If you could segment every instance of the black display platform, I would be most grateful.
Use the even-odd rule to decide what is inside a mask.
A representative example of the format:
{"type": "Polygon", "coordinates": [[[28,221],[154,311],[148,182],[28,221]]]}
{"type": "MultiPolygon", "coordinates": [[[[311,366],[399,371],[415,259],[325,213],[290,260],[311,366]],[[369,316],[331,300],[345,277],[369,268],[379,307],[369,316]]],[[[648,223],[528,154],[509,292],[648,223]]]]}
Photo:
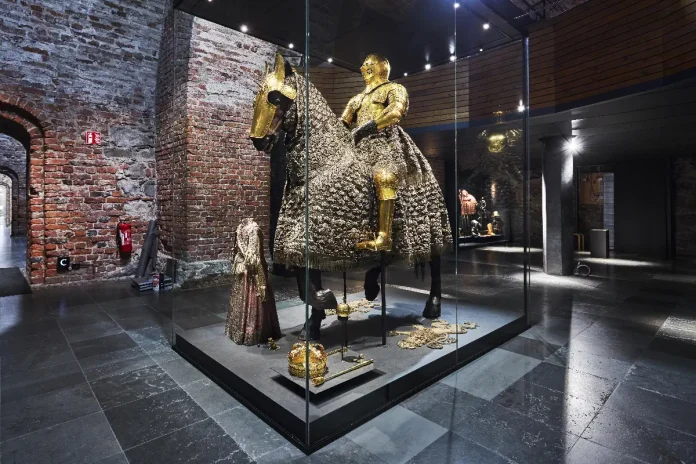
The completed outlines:
{"type": "MultiPolygon", "coordinates": [[[[452,322],[477,322],[479,327],[457,337],[458,343],[445,346],[441,351],[424,347],[408,351],[396,345],[404,336],[388,337],[386,347],[381,344],[381,309],[377,307],[368,313],[353,313],[348,324],[351,349],[375,361],[374,369],[331,388],[311,394],[307,405],[305,389],[278,372],[287,369],[287,355],[304,321],[305,305],[278,310],[283,336],[277,343],[281,350],[273,351],[263,346],[239,346],[224,336],[224,323],[177,332],[174,349],[220,384],[301,449],[309,454],[456,369],[520,333],[528,328],[521,298],[518,310],[443,299],[442,319],[452,322]]],[[[420,317],[426,296],[420,292],[388,287],[387,330],[410,330],[415,323],[430,323],[420,317]]],[[[343,325],[333,316],[326,319],[322,325],[322,342],[326,350],[340,348],[343,340],[343,325]]],[[[357,294],[349,296],[349,300],[362,297],[357,294]]]]}

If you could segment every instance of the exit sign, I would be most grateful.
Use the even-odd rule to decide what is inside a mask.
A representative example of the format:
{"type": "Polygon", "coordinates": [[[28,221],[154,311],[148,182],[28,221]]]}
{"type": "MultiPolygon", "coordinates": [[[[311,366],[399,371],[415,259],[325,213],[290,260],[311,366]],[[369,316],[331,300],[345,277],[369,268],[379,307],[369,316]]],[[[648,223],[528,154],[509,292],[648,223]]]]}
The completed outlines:
{"type": "Polygon", "coordinates": [[[85,135],[85,140],[86,144],[91,145],[100,145],[101,143],[101,134],[100,132],[88,131],[85,135]]]}

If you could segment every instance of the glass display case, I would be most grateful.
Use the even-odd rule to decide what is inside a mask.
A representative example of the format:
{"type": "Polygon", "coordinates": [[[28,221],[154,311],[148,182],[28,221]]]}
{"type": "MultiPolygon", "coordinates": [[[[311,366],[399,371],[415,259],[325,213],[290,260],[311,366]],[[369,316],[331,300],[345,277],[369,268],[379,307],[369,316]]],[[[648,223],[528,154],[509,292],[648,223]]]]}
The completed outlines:
{"type": "Polygon", "coordinates": [[[522,35],[480,2],[366,0],[362,2],[298,0],[272,4],[248,1],[206,2],[182,0],[176,4],[172,42],[159,72],[168,74],[171,105],[162,119],[170,133],[170,189],[159,202],[168,212],[159,226],[162,246],[176,268],[175,289],[171,294],[172,343],[176,350],[302,449],[310,453],[526,329],[528,270],[528,151],[526,147],[527,55],[522,35]]]}

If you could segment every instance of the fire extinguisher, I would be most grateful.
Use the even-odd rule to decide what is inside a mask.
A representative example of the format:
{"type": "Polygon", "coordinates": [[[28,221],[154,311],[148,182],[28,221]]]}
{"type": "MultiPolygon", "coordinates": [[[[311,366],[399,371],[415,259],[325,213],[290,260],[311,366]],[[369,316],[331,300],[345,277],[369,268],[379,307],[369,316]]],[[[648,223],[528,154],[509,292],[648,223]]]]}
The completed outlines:
{"type": "Polygon", "coordinates": [[[132,245],[131,224],[124,222],[119,222],[117,229],[117,243],[120,253],[124,254],[128,254],[132,252],[132,245]]]}

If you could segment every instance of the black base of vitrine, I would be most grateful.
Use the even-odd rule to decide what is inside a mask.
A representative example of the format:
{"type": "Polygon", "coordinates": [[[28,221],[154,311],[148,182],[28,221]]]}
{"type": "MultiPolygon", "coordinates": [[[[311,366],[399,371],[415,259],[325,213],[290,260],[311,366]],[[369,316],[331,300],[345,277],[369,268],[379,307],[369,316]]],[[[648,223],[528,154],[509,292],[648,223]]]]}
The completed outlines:
{"type": "MultiPolygon", "coordinates": [[[[180,354],[242,402],[264,420],[306,453],[312,453],[377,415],[527,329],[528,325],[525,317],[520,316],[464,344],[447,346],[442,350],[433,350],[425,347],[414,350],[404,350],[397,347],[397,342],[404,337],[390,338],[387,346],[381,346],[380,322],[376,309],[373,316],[360,321],[353,321],[352,339],[358,341],[351,348],[375,360],[374,370],[321,393],[310,392],[309,405],[309,425],[305,420],[306,414],[305,389],[275,372],[285,362],[288,349],[296,339],[293,329],[286,330],[285,335],[278,343],[281,349],[275,353],[264,347],[246,347],[236,345],[222,335],[223,326],[214,326],[177,333],[174,347],[180,354]]],[[[342,333],[340,323],[322,329],[322,342],[327,350],[341,346],[342,333]]],[[[409,318],[387,316],[387,325],[390,330],[409,322],[409,318]]]]}

